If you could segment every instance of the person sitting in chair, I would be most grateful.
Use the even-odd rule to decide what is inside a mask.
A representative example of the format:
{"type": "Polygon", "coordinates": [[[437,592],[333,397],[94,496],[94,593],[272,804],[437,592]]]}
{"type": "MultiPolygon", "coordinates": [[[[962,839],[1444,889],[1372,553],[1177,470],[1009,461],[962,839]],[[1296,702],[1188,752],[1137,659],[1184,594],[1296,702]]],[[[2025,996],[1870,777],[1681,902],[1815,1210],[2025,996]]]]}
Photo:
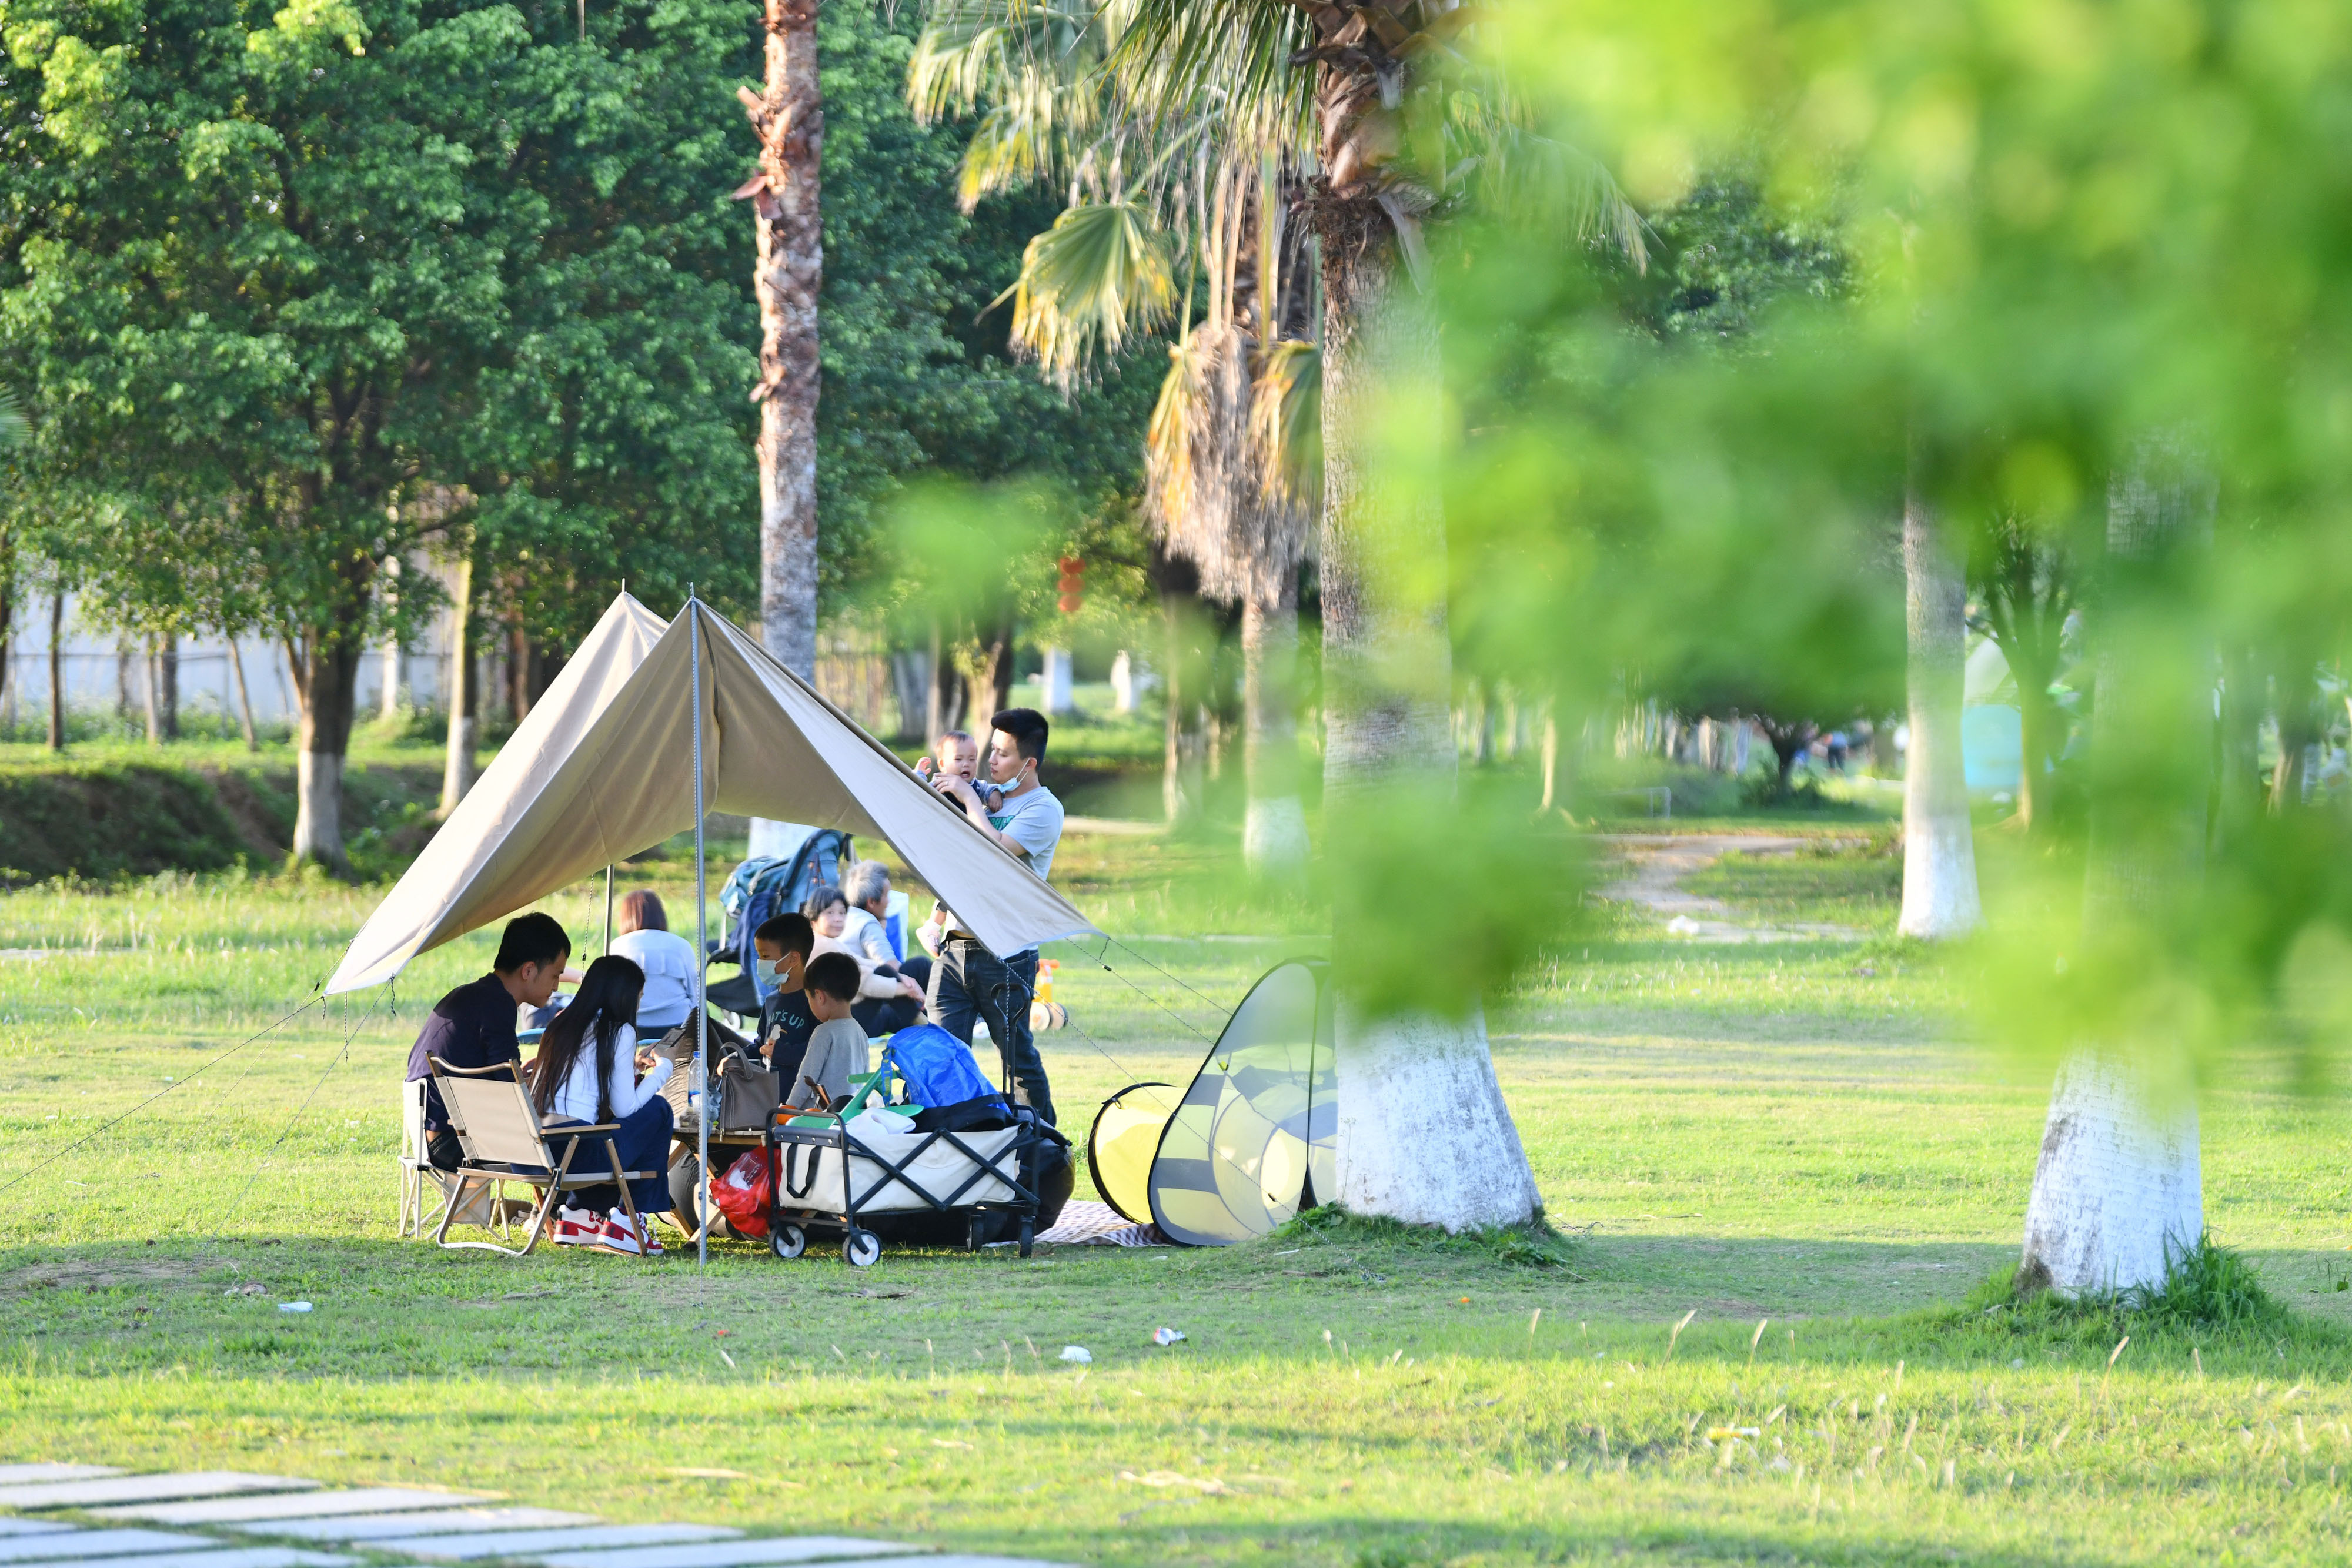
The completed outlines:
{"type": "Polygon", "coordinates": [[[923,988],[901,972],[884,938],[878,962],[850,944],[845,934],[849,908],[843,890],[820,883],[804,899],[802,912],[811,922],[814,936],[813,956],[835,954],[852,958],[861,973],[856,1017],[870,1036],[891,1033],[912,1023],[919,1015],[924,998],[923,988]]]}
{"type": "Polygon", "coordinates": [[[462,1162],[462,1150],[438,1094],[430,1082],[431,1059],[436,1056],[454,1067],[472,1069],[520,1060],[516,1028],[519,1009],[545,1007],[562,979],[572,951],[570,939],[559,923],[544,913],[529,913],[506,925],[490,973],[447,993],[433,1009],[413,1046],[406,1074],[408,1082],[426,1080],[425,1119],[427,1160],[436,1170],[455,1171],[462,1162]]]}
{"type": "Polygon", "coordinates": [[[617,933],[609,947],[609,955],[628,959],[643,970],[646,982],[635,1028],[646,1037],[656,1038],[687,1021],[692,1013],[697,961],[693,943],[668,931],[665,907],[656,894],[642,888],[622,895],[615,907],[617,933]]]}
{"type": "MultiPolygon", "coordinates": [[[[627,958],[608,955],[592,962],[572,1001],[547,1028],[530,1068],[532,1102],[551,1132],[567,1125],[618,1124],[609,1155],[601,1136],[578,1141],[568,1168],[574,1173],[607,1170],[614,1154],[625,1170],[665,1171],[674,1123],[672,1109],[660,1092],[675,1064],[638,1046],[635,1025],[646,974],[627,958]]],[[[629,1254],[662,1251],[651,1230],[650,1218],[672,1207],[666,1177],[658,1174],[628,1184],[641,1225],[633,1230],[614,1186],[576,1189],[558,1231],[558,1241],[588,1243],[629,1254]]],[[[561,1154],[564,1140],[549,1140],[561,1154]]]]}

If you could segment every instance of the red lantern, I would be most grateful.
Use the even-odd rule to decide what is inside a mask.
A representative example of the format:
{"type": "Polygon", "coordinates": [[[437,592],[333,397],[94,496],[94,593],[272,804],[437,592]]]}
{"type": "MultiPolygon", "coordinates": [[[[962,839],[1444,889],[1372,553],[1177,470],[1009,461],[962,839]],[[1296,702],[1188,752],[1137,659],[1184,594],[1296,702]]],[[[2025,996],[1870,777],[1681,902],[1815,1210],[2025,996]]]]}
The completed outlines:
{"type": "Polygon", "coordinates": [[[1081,609],[1083,601],[1085,563],[1081,558],[1065,556],[1059,559],[1058,607],[1064,614],[1075,614],[1081,609]]]}

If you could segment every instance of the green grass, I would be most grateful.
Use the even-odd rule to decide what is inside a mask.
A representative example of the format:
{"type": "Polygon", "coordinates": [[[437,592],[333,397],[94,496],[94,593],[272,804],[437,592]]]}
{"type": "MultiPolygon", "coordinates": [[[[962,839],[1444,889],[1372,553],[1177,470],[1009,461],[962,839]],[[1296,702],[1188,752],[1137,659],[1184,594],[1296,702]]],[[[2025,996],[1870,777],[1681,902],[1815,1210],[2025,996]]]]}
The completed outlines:
{"type": "MultiPolygon", "coordinates": [[[[1963,988],[1929,957],[1877,942],[1711,946],[1672,938],[1640,911],[1607,910],[1490,1014],[1496,1065],[1546,1199],[1550,1232],[1446,1239],[1328,1212],[1224,1252],[893,1253],[864,1273],[821,1251],[790,1265],[721,1244],[709,1270],[546,1250],[518,1264],[394,1240],[396,1080],[418,1019],[441,989],[485,967],[488,932],[422,957],[396,988],[320,1007],[232,1052],[324,976],[380,891],[224,876],[0,894],[0,949],[50,948],[0,968],[0,1458],[256,1468],[337,1480],[460,1485],[627,1520],[694,1518],[782,1531],[829,1530],[1103,1563],[2097,1563],[2345,1561],[2342,1486],[2352,1481],[2352,1344],[2342,1107],[2289,1092],[2284,1069],[2254,1053],[2201,1106],[2213,1275],[2197,1299],[2246,1308],[2011,1305],[2005,1292],[2044,1109],[2047,1068],[1968,1041],[1963,988]]],[[[1136,950],[1063,947],[1059,993],[1080,1027],[1044,1040],[1067,1128],[1128,1081],[1188,1075],[1229,1005],[1274,956],[1312,943],[1312,897],[1225,892],[1215,841],[1074,837],[1059,862],[1079,901],[1136,950]]],[[[1870,907],[1885,865],[1874,848],[1725,869],[1717,894],[1740,909],[1870,907]]],[[[689,864],[676,852],[625,873],[685,911],[689,864]]],[[[548,902],[575,933],[595,932],[602,887],[583,885],[548,902]]]]}

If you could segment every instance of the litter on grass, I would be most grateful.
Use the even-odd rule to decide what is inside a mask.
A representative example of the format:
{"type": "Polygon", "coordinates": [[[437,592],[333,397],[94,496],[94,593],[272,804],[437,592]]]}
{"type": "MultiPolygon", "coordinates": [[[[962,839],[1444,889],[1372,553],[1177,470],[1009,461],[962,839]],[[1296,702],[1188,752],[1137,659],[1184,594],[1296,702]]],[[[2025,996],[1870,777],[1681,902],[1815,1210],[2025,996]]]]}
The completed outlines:
{"type": "Polygon", "coordinates": [[[1164,1347],[1186,1341],[1187,1335],[1183,1331],[1163,1326],[1155,1330],[1151,1337],[1154,1344],[1164,1347]]]}
{"type": "Polygon", "coordinates": [[[1084,1346],[1070,1344],[1063,1347],[1059,1358],[1063,1362],[1079,1364],[1090,1364],[1093,1358],[1089,1350],[1084,1346]]]}
{"type": "Polygon", "coordinates": [[[312,1303],[307,1301],[295,1301],[278,1303],[278,1310],[282,1313],[309,1313],[314,1310],[312,1303]]]}

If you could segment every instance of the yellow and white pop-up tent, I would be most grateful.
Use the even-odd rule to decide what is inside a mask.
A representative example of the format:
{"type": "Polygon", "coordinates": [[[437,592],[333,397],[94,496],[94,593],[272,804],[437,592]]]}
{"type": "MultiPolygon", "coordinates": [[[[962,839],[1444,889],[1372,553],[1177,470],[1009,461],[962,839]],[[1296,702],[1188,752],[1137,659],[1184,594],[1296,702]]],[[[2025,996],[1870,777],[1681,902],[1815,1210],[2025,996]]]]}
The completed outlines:
{"type": "Polygon", "coordinates": [[[709,810],[788,821],[884,839],[957,915],[960,924],[992,951],[1007,955],[1047,940],[1099,933],[1082,915],[916,776],[898,758],[733,624],[694,598],[667,623],[622,593],[442,828],[358,933],[325,989],[331,995],[392,980],[412,958],[691,829],[696,836],[698,947],[707,949],[702,824],[709,810]]]}
{"type": "Polygon", "coordinates": [[[1297,959],[1276,966],[1259,980],[1235,1010],[1182,1095],[1166,1083],[1134,1083],[1104,1103],[1089,1134],[1089,1166],[1097,1188],[1111,1206],[1130,1219],[1152,1221],[1171,1239],[1188,1246],[1223,1246],[1264,1234],[1336,1193],[1337,1111],[1328,964],[1297,959]]]}

